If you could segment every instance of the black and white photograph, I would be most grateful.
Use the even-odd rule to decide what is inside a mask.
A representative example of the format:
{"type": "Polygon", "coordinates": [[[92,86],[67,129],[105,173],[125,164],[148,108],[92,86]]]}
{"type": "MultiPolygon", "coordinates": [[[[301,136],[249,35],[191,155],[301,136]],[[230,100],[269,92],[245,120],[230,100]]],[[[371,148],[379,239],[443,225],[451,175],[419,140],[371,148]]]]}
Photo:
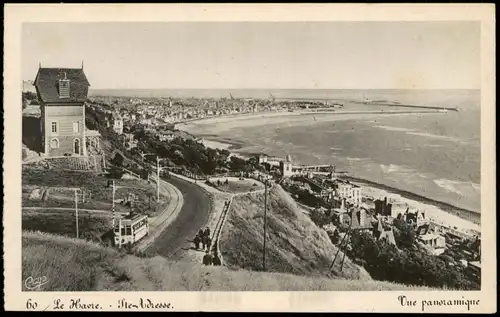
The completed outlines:
{"type": "MultiPolygon", "coordinates": [[[[105,21],[23,22],[20,30],[19,101],[5,106],[21,117],[20,193],[21,291],[30,293],[57,292],[352,292],[461,291],[460,295],[481,291],[485,213],[495,214],[495,206],[485,209],[483,197],[482,144],[483,111],[494,111],[495,105],[482,104],[482,22],[473,19],[441,21],[105,21]]],[[[108,308],[168,309],[174,304],[145,298],[118,301],[108,308]]],[[[453,304],[439,303],[430,296],[416,310],[454,305],[468,311],[480,303],[460,296],[450,299],[453,304]]],[[[83,299],[64,304],[77,310],[88,308],[83,299]]],[[[408,295],[394,298],[394,306],[405,306],[408,295]]]]}

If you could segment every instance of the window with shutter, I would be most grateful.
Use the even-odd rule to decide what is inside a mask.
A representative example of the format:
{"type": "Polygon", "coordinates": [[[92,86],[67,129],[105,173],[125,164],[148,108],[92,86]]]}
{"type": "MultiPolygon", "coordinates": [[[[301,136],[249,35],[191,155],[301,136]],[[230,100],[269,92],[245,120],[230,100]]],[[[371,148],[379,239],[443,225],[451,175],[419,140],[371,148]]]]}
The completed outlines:
{"type": "Polygon", "coordinates": [[[79,126],[80,122],[73,122],[73,132],[78,133],[79,131],[79,126]]]}
{"type": "Polygon", "coordinates": [[[58,133],[58,122],[54,121],[52,122],[51,123],[51,134],[53,135],[57,135],[58,133]]]}

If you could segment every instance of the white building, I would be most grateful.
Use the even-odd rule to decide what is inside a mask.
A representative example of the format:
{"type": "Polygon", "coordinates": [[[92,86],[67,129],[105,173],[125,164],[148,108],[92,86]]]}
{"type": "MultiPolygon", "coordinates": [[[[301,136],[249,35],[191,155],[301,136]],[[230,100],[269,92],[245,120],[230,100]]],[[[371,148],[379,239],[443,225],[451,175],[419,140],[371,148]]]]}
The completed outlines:
{"type": "Polygon", "coordinates": [[[446,245],[446,240],[444,236],[434,233],[427,233],[427,234],[419,236],[419,241],[421,242],[432,250],[436,255],[441,253],[443,252],[446,245]]]}
{"type": "Polygon", "coordinates": [[[118,114],[116,114],[113,118],[113,130],[118,134],[123,134],[123,118],[118,114]]]}
{"type": "Polygon", "coordinates": [[[356,205],[360,205],[362,202],[362,191],[361,187],[358,186],[350,183],[338,183],[336,192],[337,196],[341,198],[345,198],[349,203],[356,205]]]}
{"type": "Polygon", "coordinates": [[[279,163],[281,172],[283,177],[287,177],[292,176],[294,175],[293,168],[292,159],[290,155],[287,155],[286,159],[283,161],[282,161],[279,163]]]}

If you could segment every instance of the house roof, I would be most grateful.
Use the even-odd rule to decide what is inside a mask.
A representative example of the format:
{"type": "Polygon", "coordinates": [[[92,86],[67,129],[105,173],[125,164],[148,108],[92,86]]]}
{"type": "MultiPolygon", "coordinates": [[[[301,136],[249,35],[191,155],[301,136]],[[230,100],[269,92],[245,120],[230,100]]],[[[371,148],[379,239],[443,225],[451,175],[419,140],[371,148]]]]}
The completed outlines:
{"type": "Polygon", "coordinates": [[[366,213],[361,213],[358,209],[357,211],[353,211],[351,215],[351,219],[352,223],[351,224],[351,228],[356,229],[369,229],[374,227],[371,223],[371,217],[366,213]],[[364,215],[364,225],[361,225],[361,217],[363,217],[364,215]]]}
{"type": "Polygon", "coordinates": [[[388,230],[381,233],[378,239],[380,239],[378,240],[384,239],[391,244],[396,245],[396,243],[393,231],[392,230],[388,230]]]}
{"type": "Polygon", "coordinates": [[[62,68],[40,68],[35,79],[34,84],[38,95],[42,102],[47,103],[74,102],[85,102],[88,94],[88,89],[90,85],[82,69],[62,68]],[[58,86],[60,80],[66,77],[70,83],[70,98],[60,98],[58,86]]]}

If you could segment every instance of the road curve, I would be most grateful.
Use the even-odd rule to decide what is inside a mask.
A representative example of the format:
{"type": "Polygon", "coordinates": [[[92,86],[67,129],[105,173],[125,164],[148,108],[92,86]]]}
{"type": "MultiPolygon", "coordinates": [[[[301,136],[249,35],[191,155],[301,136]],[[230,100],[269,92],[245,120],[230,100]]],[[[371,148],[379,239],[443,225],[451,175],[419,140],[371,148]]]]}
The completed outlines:
{"type": "Polygon", "coordinates": [[[181,258],[186,251],[193,246],[191,241],[195,236],[199,229],[203,227],[208,221],[211,209],[211,203],[209,195],[198,186],[187,181],[171,176],[173,177],[164,180],[171,184],[179,189],[183,196],[184,203],[181,210],[175,219],[155,240],[147,249],[147,251],[156,253],[159,255],[175,260],[181,258]]]}

